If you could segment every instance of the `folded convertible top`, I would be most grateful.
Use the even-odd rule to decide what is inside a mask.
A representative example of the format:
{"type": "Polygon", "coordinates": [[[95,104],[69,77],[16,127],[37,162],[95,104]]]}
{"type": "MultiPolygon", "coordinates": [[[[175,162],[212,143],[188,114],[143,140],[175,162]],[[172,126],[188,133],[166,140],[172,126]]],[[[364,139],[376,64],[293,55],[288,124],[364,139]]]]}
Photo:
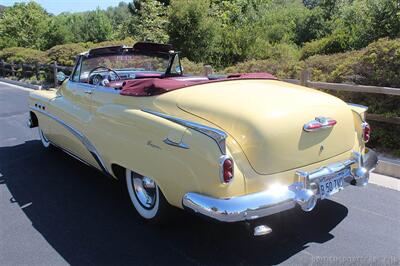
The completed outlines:
{"type": "Polygon", "coordinates": [[[124,85],[120,93],[120,95],[141,97],[146,96],[150,96],[162,94],[171,91],[188,87],[196,85],[235,80],[250,79],[268,79],[277,80],[277,78],[271,74],[267,73],[241,73],[239,74],[233,74],[222,78],[216,79],[211,80],[205,77],[204,78],[194,77],[187,77],[165,78],[149,78],[143,79],[129,80],[125,81],[124,85]]]}

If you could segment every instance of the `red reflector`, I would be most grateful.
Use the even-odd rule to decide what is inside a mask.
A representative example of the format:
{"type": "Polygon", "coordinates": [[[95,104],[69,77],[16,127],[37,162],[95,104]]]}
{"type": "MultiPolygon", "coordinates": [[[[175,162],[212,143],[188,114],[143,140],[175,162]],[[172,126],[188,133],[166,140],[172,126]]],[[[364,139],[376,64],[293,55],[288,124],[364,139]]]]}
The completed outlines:
{"type": "Polygon", "coordinates": [[[229,183],[232,179],[234,175],[234,164],[232,159],[228,157],[223,157],[222,160],[222,166],[221,164],[222,169],[221,170],[222,174],[221,178],[224,183],[229,183]]]}
{"type": "Polygon", "coordinates": [[[313,130],[311,129],[317,129],[322,127],[322,124],[318,122],[314,122],[316,123],[311,123],[307,125],[307,129],[313,130]]]}
{"type": "Polygon", "coordinates": [[[328,120],[327,123],[328,126],[333,126],[337,124],[337,121],[332,119],[333,120],[328,120]]]}
{"type": "Polygon", "coordinates": [[[370,125],[366,122],[365,121],[362,125],[363,135],[363,140],[365,143],[369,141],[370,139],[371,133],[371,129],[370,125]]]}

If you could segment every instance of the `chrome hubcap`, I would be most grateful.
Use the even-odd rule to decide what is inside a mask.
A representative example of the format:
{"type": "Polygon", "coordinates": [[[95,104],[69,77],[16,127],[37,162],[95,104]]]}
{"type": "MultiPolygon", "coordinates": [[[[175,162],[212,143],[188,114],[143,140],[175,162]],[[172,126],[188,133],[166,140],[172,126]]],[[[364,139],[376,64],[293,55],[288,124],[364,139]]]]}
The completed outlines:
{"type": "Polygon", "coordinates": [[[144,208],[149,209],[153,208],[156,201],[156,186],[154,180],[148,177],[138,176],[132,176],[132,181],[134,188],[134,192],[136,197],[139,202],[144,208]]]}

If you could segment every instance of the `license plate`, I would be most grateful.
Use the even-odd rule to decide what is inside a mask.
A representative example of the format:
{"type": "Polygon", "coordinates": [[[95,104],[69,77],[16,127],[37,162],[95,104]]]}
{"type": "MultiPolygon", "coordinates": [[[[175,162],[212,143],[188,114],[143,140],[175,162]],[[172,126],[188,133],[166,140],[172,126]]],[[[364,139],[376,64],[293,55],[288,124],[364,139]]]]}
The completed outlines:
{"type": "Polygon", "coordinates": [[[350,175],[350,170],[351,169],[347,168],[340,172],[330,175],[324,177],[320,179],[319,186],[320,195],[321,199],[327,198],[328,197],[336,193],[342,189],[343,189],[343,186],[344,178],[350,175]]]}

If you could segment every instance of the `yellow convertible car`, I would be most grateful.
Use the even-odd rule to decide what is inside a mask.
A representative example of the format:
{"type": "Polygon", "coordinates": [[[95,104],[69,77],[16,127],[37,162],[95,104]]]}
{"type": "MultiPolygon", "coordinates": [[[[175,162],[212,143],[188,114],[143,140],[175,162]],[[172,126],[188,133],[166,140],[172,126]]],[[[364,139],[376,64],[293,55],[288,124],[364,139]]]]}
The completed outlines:
{"type": "MultiPolygon", "coordinates": [[[[370,139],[371,130],[365,119],[366,107],[347,103],[326,93],[281,81],[267,73],[253,73],[206,77],[184,75],[178,53],[169,45],[146,43],[136,43],[133,47],[117,46],[93,49],[78,56],[73,72],[68,79],[62,72],[57,75],[63,83],[59,88],[32,92],[29,99],[30,115],[28,127],[37,127],[44,147],[57,147],[74,157],[116,179],[124,180],[133,206],[143,218],[153,222],[162,222],[167,216],[172,205],[223,222],[251,221],[299,206],[303,211],[312,211],[319,199],[324,200],[349,185],[363,186],[368,183],[369,171],[376,165],[377,159],[374,152],[365,148],[365,143],[370,139]]],[[[265,225],[254,227],[254,235],[268,234],[272,229],[265,225]]]]}

